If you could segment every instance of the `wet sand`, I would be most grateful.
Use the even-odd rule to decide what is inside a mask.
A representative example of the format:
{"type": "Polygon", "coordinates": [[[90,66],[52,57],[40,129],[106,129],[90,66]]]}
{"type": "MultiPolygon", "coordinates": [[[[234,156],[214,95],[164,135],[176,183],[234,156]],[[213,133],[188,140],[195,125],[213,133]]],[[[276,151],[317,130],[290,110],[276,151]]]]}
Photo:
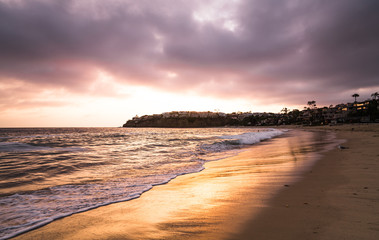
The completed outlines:
{"type": "Polygon", "coordinates": [[[356,124],[348,125],[304,128],[313,131],[331,131],[336,132],[338,137],[347,141],[341,145],[348,148],[329,151],[310,171],[306,173],[302,181],[298,182],[276,196],[269,203],[270,207],[245,223],[244,229],[229,239],[344,239],[379,239],[379,125],[356,124]]]}
{"type": "Polygon", "coordinates": [[[353,131],[348,127],[344,129],[332,128],[327,129],[337,132],[337,137],[347,139],[345,145],[350,148],[341,150],[335,147],[330,151],[322,153],[322,158],[312,167],[314,161],[318,156],[314,152],[325,148],[317,142],[325,138],[325,131],[312,128],[311,132],[294,130],[287,133],[290,137],[280,137],[261,143],[234,157],[205,164],[206,169],[202,172],[180,176],[165,185],[157,186],[145,193],[139,198],[131,201],[109,205],[61,219],[36,230],[20,235],[15,239],[378,239],[379,227],[379,168],[379,143],[379,129],[376,125],[373,129],[357,129],[353,131]]]}

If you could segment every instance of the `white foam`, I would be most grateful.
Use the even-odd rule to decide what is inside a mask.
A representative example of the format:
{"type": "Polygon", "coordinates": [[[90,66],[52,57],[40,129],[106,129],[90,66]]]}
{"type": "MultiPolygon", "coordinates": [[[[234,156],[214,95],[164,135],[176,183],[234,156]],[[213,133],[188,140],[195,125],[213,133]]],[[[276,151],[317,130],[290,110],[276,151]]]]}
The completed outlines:
{"type": "Polygon", "coordinates": [[[50,188],[51,191],[55,191],[57,195],[44,195],[38,196],[30,194],[16,194],[0,199],[0,204],[5,205],[13,203],[11,208],[4,208],[2,214],[10,218],[14,218],[19,213],[26,216],[29,222],[15,226],[6,227],[2,226],[0,220],[0,231],[5,235],[0,235],[0,240],[11,238],[21,234],[45,225],[55,220],[75,214],[111,204],[121,202],[132,200],[138,198],[144,193],[150,190],[155,186],[166,184],[178,176],[202,171],[205,167],[202,166],[175,174],[149,176],[158,181],[143,184],[124,186],[114,186],[106,192],[104,187],[96,184],[83,186],[68,185],[64,186],[58,186],[50,188]],[[95,195],[100,196],[103,192],[107,195],[106,200],[102,201],[92,201],[91,196],[95,195]],[[125,193],[126,187],[133,189],[133,192],[125,193]],[[62,197],[65,191],[67,195],[72,195],[72,198],[62,197]],[[24,202],[25,197],[32,201],[30,202],[24,202]],[[99,191],[92,192],[91,186],[99,191]],[[79,204],[82,199],[86,200],[84,204],[79,204]],[[60,201],[63,206],[57,206],[60,201]]]}
{"type": "Polygon", "coordinates": [[[247,145],[251,145],[263,141],[261,140],[266,140],[280,135],[284,133],[284,131],[275,129],[267,129],[267,130],[256,132],[251,132],[245,133],[238,135],[230,135],[220,137],[223,139],[237,140],[240,144],[247,145]]]}

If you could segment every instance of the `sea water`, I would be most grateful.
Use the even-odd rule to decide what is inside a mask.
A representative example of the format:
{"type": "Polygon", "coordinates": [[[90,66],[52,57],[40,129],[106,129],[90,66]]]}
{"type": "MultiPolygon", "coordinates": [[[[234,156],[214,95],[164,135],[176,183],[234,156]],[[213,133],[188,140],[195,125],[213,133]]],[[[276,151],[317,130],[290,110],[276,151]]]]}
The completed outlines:
{"type": "Polygon", "coordinates": [[[234,155],[245,147],[282,134],[284,130],[244,128],[165,129],[153,128],[31,128],[19,129],[0,129],[0,239],[5,239],[48,223],[56,219],[101,206],[117,202],[130,200],[138,197],[144,192],[149,190],[155,185],[163,184],[180,175],[202,171],[205,162],[219,159],[234,155]]]}

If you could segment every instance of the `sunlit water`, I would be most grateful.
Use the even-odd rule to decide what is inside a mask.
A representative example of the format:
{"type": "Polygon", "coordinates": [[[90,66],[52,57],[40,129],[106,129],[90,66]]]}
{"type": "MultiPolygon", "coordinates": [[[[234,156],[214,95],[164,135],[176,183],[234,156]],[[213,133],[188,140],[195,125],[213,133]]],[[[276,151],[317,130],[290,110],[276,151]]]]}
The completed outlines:
{"type": "Polygon", "coordinates": [[[139,129],[117,128],[53,128],[49,129],[0,129],[0,239],[4,239],[45,224],[59,218],[75,213],[116,202],[124,201],[139,197],[144,192],[149,190],[155,185],[163,184],[180,175],[202,171],[204,162],[227,157],[235,154],[243,148],[254,143],[280,135],[284,131],[269,129],[236,128],[188,129],[139,129]]]}

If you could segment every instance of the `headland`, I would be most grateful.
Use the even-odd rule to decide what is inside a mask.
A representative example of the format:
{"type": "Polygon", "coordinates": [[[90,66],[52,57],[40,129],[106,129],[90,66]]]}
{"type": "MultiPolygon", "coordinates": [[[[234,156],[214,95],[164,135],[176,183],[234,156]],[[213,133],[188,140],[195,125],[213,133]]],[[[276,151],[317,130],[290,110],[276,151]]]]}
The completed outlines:
{"type": "Polygon", "coordinates": [[[212,112],[176,111],[168,112],[160,114],[137,116],[126,122],[122,127],[162,127],[181,128],[204,127],[239,126],[269,126],[290,125],[313,126],[333,125],[351,123],[379,123],[379,100],[377,98],[360,102],[341,104],[318,108],[316,106],[315,101],[310,101],[307,106],[302,110],[295,109],[291,110],[285,108],[279,113],[273,113],[259,112],[255,113],[249,112],[236,112],[230,113],[212,112]]]}

